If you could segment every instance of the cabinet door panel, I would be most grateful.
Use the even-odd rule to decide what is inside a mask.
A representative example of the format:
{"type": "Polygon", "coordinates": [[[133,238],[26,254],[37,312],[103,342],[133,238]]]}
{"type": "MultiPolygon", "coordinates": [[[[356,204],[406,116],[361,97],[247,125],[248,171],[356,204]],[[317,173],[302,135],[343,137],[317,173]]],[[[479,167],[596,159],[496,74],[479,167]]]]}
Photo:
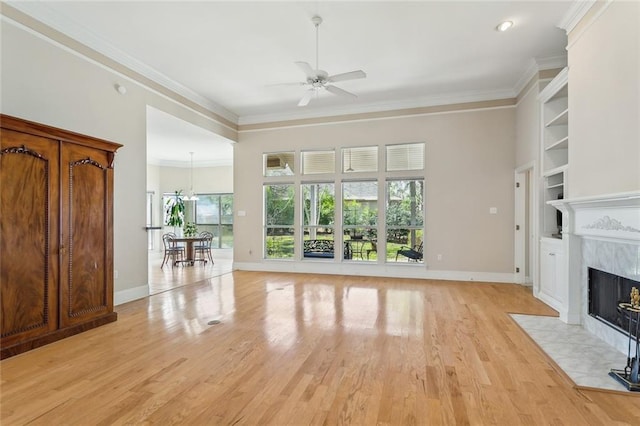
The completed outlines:
{"type": "Polygon", "coordinates": [[[540,258],[541,268],[540,287],[541,291],[547,295],[555,298],[556,286],[556,253],[548,249],[542,248],[540,258]]]}
{"type": "Polygon", "coordinates": [[[2,346],[5,347],[55,330],[58,325],[57,311],[58,265],[58,230],[59,190],[58,143],[49,139],[3,129],[1,135],[0,176],[0,291],[2,346]]]}
{"type": "Polygon", "coordinates": [[[61,322],[64,326],[83,322],[102,315],[111,311],[113,302],[112,275],[113,264],[112,257],[112,220],[111,216],[112,202],[110,197],[112,181],[112,171],[107,153],[78,145],[63,144],[61,152],[62,186],[62,241],[66,249],[63,255],[61,269],[61,322]]]}

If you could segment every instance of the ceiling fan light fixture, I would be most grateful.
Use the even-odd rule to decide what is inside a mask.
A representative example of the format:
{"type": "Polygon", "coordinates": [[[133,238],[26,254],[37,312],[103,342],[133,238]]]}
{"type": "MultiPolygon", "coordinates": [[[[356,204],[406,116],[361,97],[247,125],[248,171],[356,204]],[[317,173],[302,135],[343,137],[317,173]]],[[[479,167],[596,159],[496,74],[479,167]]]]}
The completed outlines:
{"type": "Polygon", "coordinates": [[[199,198],[196,194],[193,189],[193,156],[194,152],[190,152],[191,159],[190,176],[190,189],[189,196],[183,198],[187,201],[197,201],[200,199],[199,198]]]}
{"type": "Polygon", "coordinates": [[[338,87],[328,84],[338,82],[366,78],[366,73],[361,70],[357,70],[339,74],[330,75],[319,67],[319,27],[323,20],[319,15],[314,15],[311,20],[315,28],[316,36],[315,60],[316,58],[315,70],[308,62],[298,61],[294,63],[306,74],[306,81],[300,84],[309,87],[298,103],[298,107],[304,107],[308,105],[314,94],[318,97],[320,90],[325,90],[330,93],[339,96],[353,99],[358,97],[356,95],[338,87]]]}
{"type": "Polygon", "coordinates": [[[504,32],[513,27],[514,23],[511,21],[504,21],[502,22],[496,26],[496,30],[499,32],[504,32]]]}

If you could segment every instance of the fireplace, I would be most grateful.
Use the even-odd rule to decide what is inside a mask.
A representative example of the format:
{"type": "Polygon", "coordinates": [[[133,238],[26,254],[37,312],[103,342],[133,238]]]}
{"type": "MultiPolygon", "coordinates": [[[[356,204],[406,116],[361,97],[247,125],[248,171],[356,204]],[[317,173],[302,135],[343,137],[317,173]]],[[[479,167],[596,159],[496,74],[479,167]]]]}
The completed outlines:
{"type": "MultiPolygon", "coordinates": [[[[562,244],[566,273],[559,282],[561,286],[557,293],[561,295],[562,306],[558,309],[561,320],[570,324],[581,324],[583,328],[623,353],[627,355],[629,344],[628,324],[618,321],[617,303],[620,299],[628,303],[630,289],[615,289],[613,295],[606,296],[593,288],[591,268],[621,277],[640,287],[640,191],[561,200],[555,200],[549,203],[563,212],[563,235],[562,244]],[[597,296],[599,304],[604,298],[609,297],[608,307],[600,307],[594,310],[592,297],[597,296]]],[[[614,280],[613,287],[619,286],[614,280]]]]}
{"type": "MultiPolygon", "coordinates": [[[[588,314],[592,317],[597,319],[619,331],[628,337],[629,335],[629,316],[621,315],[618,310],[618,304],[624,302],[628,303],[630,299],[630,295],[632,287],[640,288],[640,282],[617,275],[589,267],[588,270],[588,314]]],[[[631,335],[635,337],[637,332],[636,327],[631,330],[631,335]]]]}

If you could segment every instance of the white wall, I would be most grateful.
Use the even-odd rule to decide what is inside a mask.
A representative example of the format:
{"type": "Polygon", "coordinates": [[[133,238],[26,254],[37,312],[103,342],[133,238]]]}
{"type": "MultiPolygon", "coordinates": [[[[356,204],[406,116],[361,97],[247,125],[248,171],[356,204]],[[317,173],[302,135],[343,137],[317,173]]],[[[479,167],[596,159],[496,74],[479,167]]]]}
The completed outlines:
{"type": "Polygon", "coordinates": [[[516,107],[516,139],[515,162],[517,168],[538,160],[539,155],[540,131],[540,124],[539,117],[540,105],[537,98],[541,88],[542,83],[540,83],[537,74],[518,99],[516,107]]]}
{"type": "Polygon", "coordinates": [[[640,190],[640,2],[615,1],[608,5],[600,3],[593,7],[599,12],[604,7],[603,12],[592,21],[593,14],[588,15],[584,22],[569,34],[568,61],[569,65],[569,109],[570,113],[569,128],[570,141],[569,148],[569,180],[568,191],[571,198],[640,190]]]}
{"type": "MultiPolygon", "coordinates": [[[[240,131],[239,142],[235,148],[235,210],[246,210],[246,217],[235,217],[235,263],[241,268],[244,264],[272,269],[281,262],[262,260],[262,156],[263,152],[286,151],[308,149],[379,145],[382,150],[385,144],[426,141],[425,200],[426,217],[425,260],[430,270],[455,271],[468,271],[509,274],[513,273],[513,241],[514,205],[513,176],[515,152],[515,107],[499,108],[364,121],[315,125],[245,132],[240,131]],[[498,207],[498,215],[489,215],[489,207],[498,207]],[[442,261],[437,261],[437,254],[442,254],[442,261]]],[[[360,270],[376,272],[372,265],[363,265],[360,270]]],[[[290,261],[281,268],[291,270],[290,261]]],[[[333,265],[330,270],[341,271],[333,265]]]]}
{"type": "MultiPolygon", "coordinates": [[[[153,205],[152,209],[153,223],[154,226],[161,226],[163,221],[161,207],[162,197],[162,193],[160,189],[160,167],[151,165],[147,165],[147,179],[146,183],[147,187],[147,191],[153,192],[153,205]]],[[[153,231],[148,231],[154,240],[154,251],[162,251],[161,236],[161,232],[158,230],[151,230],[153,231]]]]}
{"type": "Polygon", "coordinates": [[[210,120],[113,72],[83,58],[3,17],[1,32],[2,65],[0,102],[2,113],[120,143],[124,145],[117,153],[114,166],[114,266],[119,275],[115,282],[116,303],[145,295],[147,291],[147,235],[144,229],[146,213],[146,106],[151,105],[215,132],[221,132],[221,126],[210,120]],[[124,84],[129,90],[124,97],[114,89],[115,83],[124,84]]]}
{"type": "MultiPolygon", "coordinates": [[[[193,188],[196,193],[233,193],[233,166],[221,166],[219,167],[194,167],[193,172],[193,188]]],[[[184,195],[190,191],[190,181],[191,173],[190,168],[158,166],[154,166],[159,168],[160,184],[160,190],[164,193],[170,192],[172,193],[177,190],[182,190],[184,195]]]]}

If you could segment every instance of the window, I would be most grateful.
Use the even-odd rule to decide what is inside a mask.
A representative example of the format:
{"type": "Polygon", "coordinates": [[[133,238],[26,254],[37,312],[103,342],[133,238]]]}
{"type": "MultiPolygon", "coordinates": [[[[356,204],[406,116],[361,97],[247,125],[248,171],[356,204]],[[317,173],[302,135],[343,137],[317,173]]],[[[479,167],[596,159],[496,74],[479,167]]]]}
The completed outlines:
{"type": "Polygon", "coordinates": [[[233,248],[233,194],[224,194],[220,196],[220,215],[221,219],[220,224],[220,248],[233,248]]]}
{"type": "Polygon", "coordinates": [[[342,186],[343,206],[343,229],[344,239],[350,248],[353,260],[364,261],[373,261],[377,259],[377,227],[378,205],[378,185],[376,181],[356,181],[354,182],[343,182],[342,186]]]}
{"type": "Polygon", "coordinates": [[[386,145],[386,171],[397,171],[420,170],[424,169],[424,143],[415,143],[411,144],[386,145]]]}
{"type": "Polygon", "coordinates": [[[348,260],[356,262],[414,264],[423,264],[422,252],[414,253],[411,249],[421,250],[424,237],[424,194],[425,142],[412,142],[382,146],[341,147],[334,149],[268,153],[263,153],[264,171],[264,258],[269,259],[292,259],[297,252],[299,259],[329,258],[338,261],[348,260]],[[341,212],[336,212],[336,203],[341,204],[341,212]],[[335,165],[339,155],[342,165],[335,165]],[[336,192],[343,198],[336,201],[336,192]],[[295,172],[294,158],[299,169],[295,172]],[[341,214],[341,227],[335,227],[340,221],[341,214]],[[337,239],[341,245],[334,245],[337,239]]]}
{"type": "Polygon", "coordinates": [[[200,194],[196,204],[196,224],[200,225],[209,224],[220,224],[220,196],[213,194],[200,194]]]}
{"type": "Polygon", "coordinates": [[[265,257],[269,259],[283,259],[292,258],[294,254],[294,185],[290,184],[279,184],[277,185],[264,185],[265,237],[264,236],[265,247],[264,249],[265,257]]]}
{"type": "Polygon", "coordinates": [[[289,176],[294,174],[294,152],[282,152],[278,153],[263,154],[263,176],[289,176]]]}
{"type": "Polygon", "coordinates": [[[303,249],[303,257],[312,259],[323,258],[331,258],[335,257],[336,247],[333,247],[333,252],[317,253],[311,254],[306,248],[322,246],[309,243],[304,243],[304,241],[317,240],[330,240],[333,245],[334,237],[335,209],[335,191],[333,183],[315,183],[301,185],[302,193],[302,201],[303,215],[302,219],[303,249]]]}
{"type": "Polygon", "coordinates": [[[416,248],[423,242],[424,234],[424,205],[423,201],[424,179],[406,179],[404,180],[391,180],[387,181],[386,204],[386,245],[387,261],[396,262],[419,261],[423,260],[402,255],[397,252],[407,247],[416,248]]]}
{"type": "Polygon", "coordinates": [[[199,199],[195,203],[195,212],[196,224],[199,232],[207,231],[211,232],[214,236],[212,243],[213,248],[229,248],[233,247],[233,194],[199,194],[199,199]]]}
{"type": "Polygon", "coordinates": [[[302,152],[302,173],[306,175],[326,173],[335,173],[335,151],[331,150],[329,151],[314,151],[302,152]]]}
{"type": "Polygon", "coordinates": [[[374,146],[370,147],[342,148],[342,162],[343,166],[342,169],[343,173],[364,172],[376,172],[378,169],[378,146],[374,146]]]}

